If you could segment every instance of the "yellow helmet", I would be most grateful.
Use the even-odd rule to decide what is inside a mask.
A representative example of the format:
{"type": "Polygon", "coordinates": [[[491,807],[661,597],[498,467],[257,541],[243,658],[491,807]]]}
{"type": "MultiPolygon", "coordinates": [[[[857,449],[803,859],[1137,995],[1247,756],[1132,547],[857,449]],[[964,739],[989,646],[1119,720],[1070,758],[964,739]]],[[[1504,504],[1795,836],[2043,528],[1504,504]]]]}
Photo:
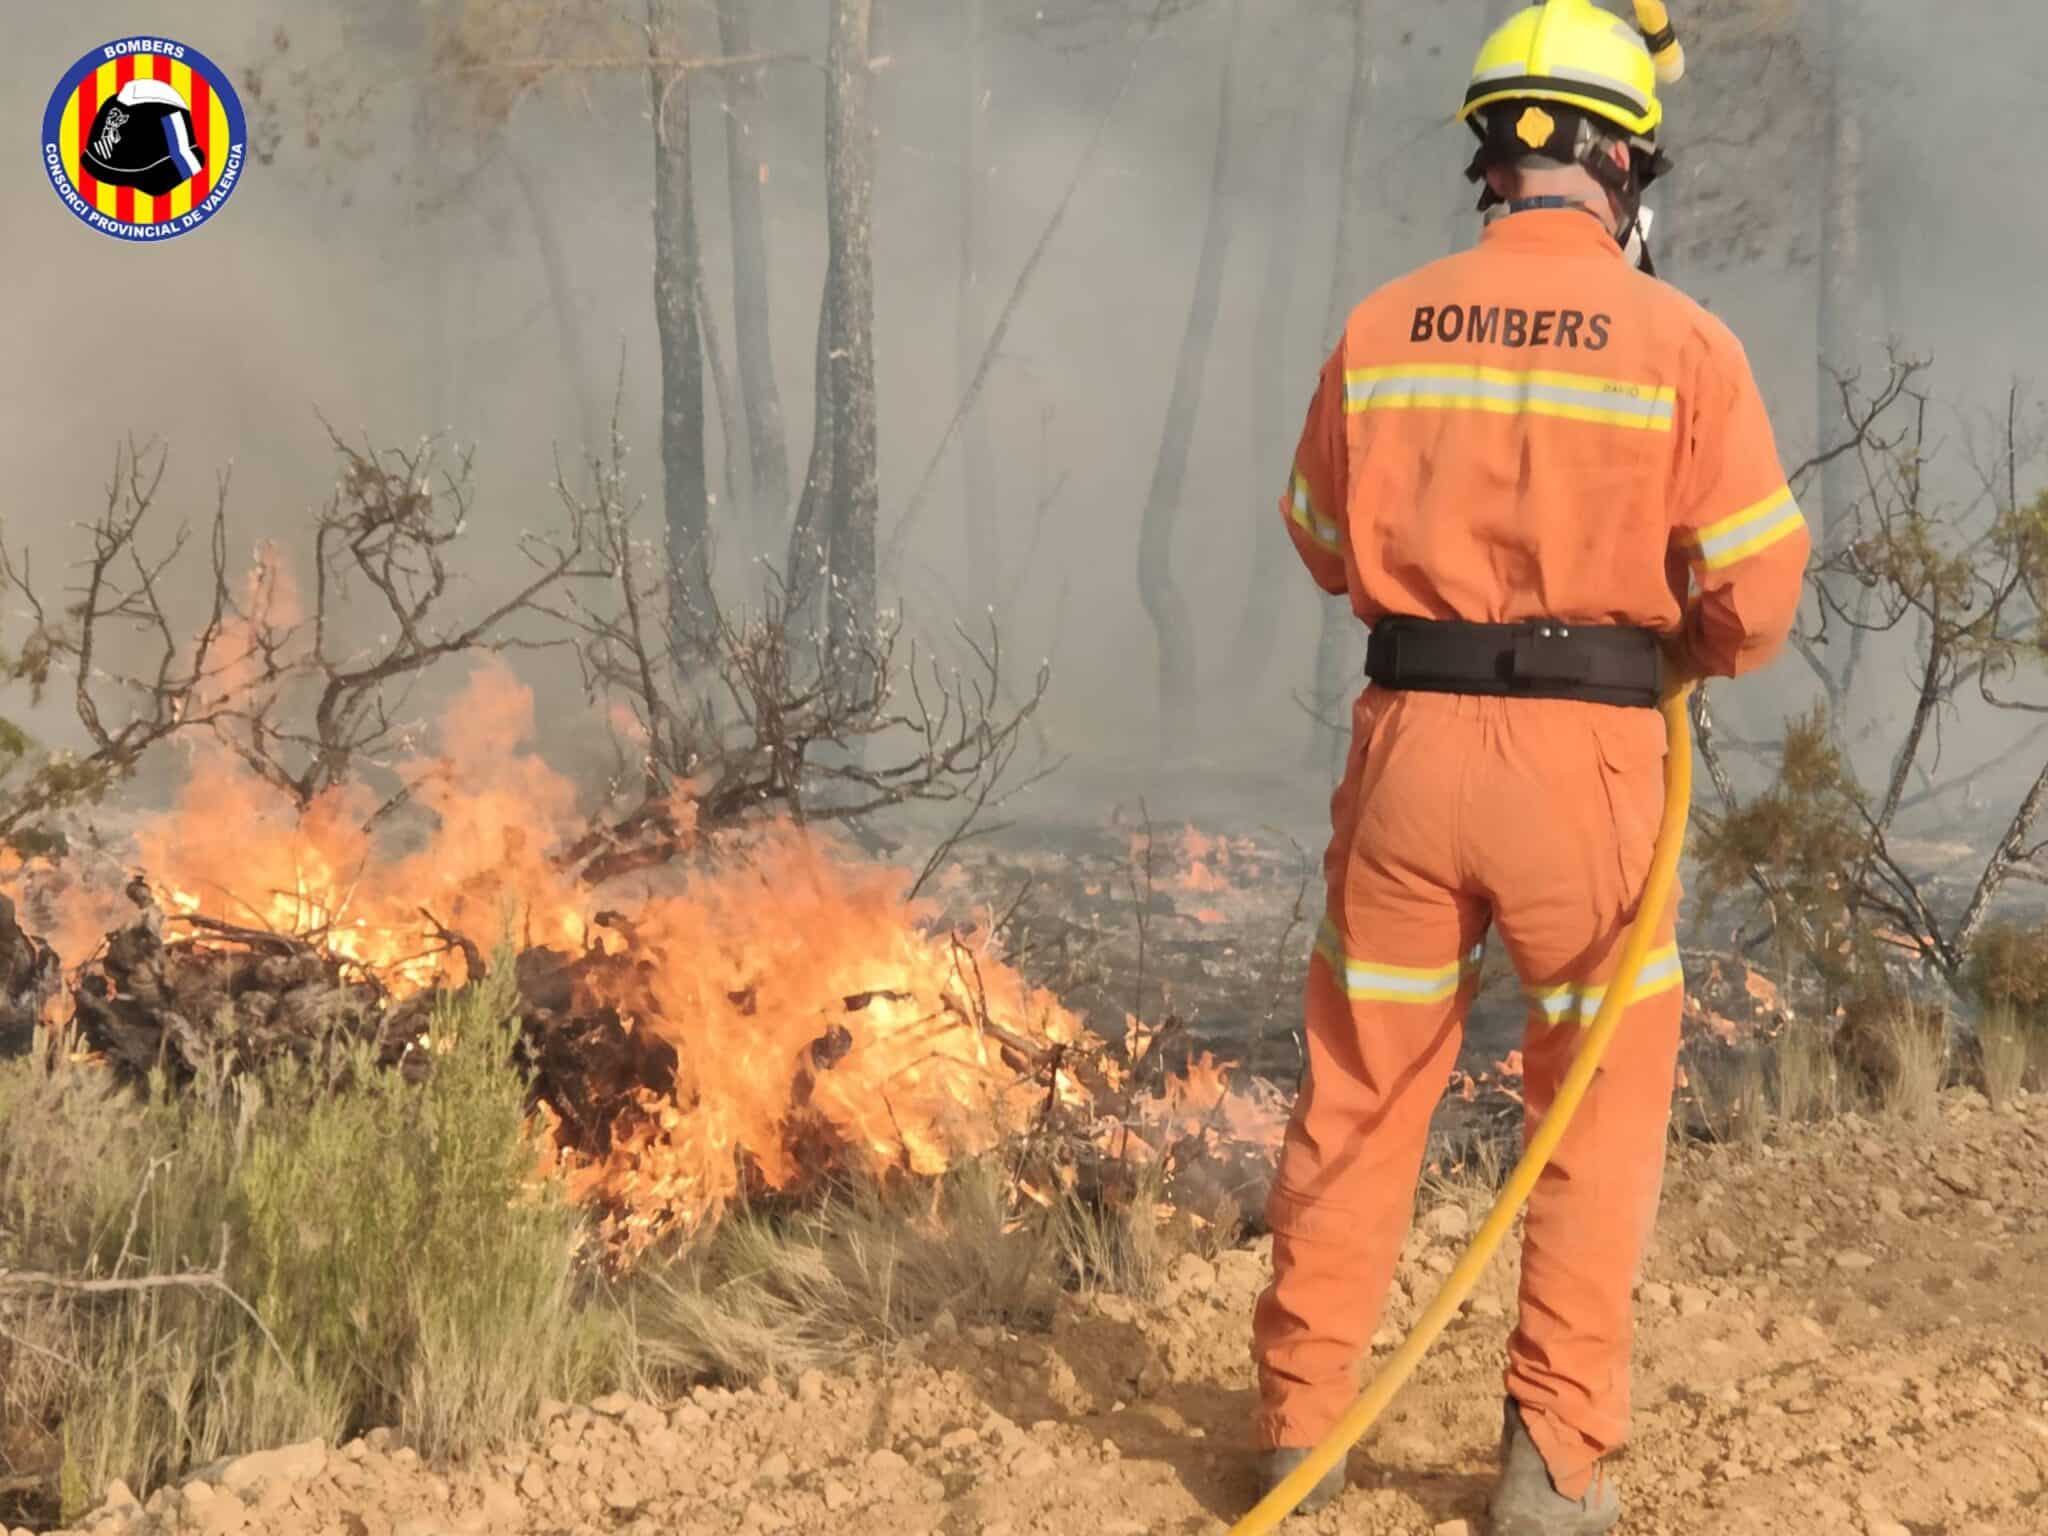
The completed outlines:
{"type": "Polygon", "coordinates": [[[1663,118],[1658,65],[1636,24],[1587,0],[1538,0],[1503,24],[1486,40],[1477,59],[1459,118],[1480,132],[1476,117],[1496,103],[1534,101],[1559,103],[1615,126],[1632,139],[1652,143],[1663,118]]]}

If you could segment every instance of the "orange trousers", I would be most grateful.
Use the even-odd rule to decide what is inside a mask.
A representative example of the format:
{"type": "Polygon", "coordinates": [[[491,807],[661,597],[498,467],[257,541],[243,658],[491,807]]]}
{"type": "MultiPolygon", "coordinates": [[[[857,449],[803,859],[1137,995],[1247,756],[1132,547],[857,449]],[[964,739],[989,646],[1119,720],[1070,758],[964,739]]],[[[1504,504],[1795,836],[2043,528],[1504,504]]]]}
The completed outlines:
{"type": "MultiPolygon", "coordinates": [[[[1327,914],[1310,968],[1306,1004],[1307,1066],[1266,1213],[1274,1238],[1274,1280],[1257,1305],[1253,1333],[1261,1396],[1255,1436],[1264,1448],[1315,1445],[1351,1403],[1409,1225],[1430,1122],[1455,1062],[1488,926],[1497,928],[1531,1000],[1524,1046],[1526,1127],[1541,1119],[1603,994],[1650,866],[1663,795],[1664,723],[1655,711],[1570,702],[1367,691],[1358,700],[1346,774],[1332,801],[1333,839],[1325,860],[1327,914]]],[[[1518,1325],[1509,1342],[1506,1381],[1561,1492],[1581,1497],[1600,1458],[1623,1441],[1628,1415],[1633,1292],[1659,1199],[1684,995],[1671,919],[1667,915],[1614,1044],[1526,1211],[1518,1325]]]]}

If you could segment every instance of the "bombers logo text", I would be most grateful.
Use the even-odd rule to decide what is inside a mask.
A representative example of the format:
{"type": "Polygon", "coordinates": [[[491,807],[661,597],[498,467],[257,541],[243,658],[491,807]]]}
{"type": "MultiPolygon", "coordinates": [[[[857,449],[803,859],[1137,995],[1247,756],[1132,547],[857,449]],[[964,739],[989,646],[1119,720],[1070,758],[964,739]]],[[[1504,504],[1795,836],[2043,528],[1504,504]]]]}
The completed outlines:
{"type": "Polygon", "coordinates": [[[51,184],[67,207],[83,222],[109,236],[132,241],[161,241],[193,230],[220,210],[239,181],[245,156],[246,122],[239,99],[222,71],[195,49],[161,37],[141,36],[114,40],[85,55],[68,71],[51,96],[44,118],[43,159],[51,184]]]}
{"type": "Polygon", "coordinates": [[[1514,306],[1449,305],[1416,307],[1410,339],[1416,342],[1456,343],[1462,340],[1475,343],[1498,343],[1510,348],[1555,347],[1601,351],[1609,345],[1612,317],[1604,313],[1589,313],[1576,309],[1544,309],[1532,311],[1514,306]]]}

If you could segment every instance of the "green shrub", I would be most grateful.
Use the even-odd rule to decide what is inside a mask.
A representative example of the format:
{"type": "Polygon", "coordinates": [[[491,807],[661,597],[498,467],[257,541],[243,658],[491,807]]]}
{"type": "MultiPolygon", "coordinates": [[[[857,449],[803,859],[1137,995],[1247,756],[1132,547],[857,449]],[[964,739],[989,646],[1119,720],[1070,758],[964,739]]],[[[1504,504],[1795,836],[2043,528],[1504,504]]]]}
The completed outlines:
{"type": "Polygon", "coordinates": [[[231,1084],[203,1081],[186,1094],[117,1095],[99,1071],[35,1057],[0,1070],[0,1268],[131,1279],[221,1269],[226,1287],[166,1287],[90,1296],[0,1293],[0,1448],[73,1506],[118,1476],[139,1490],[236,1450],[392,1424],[426,1455],[462,1454],[521,1431],[542,1397],[569,1397],[617,1385],[629,1365],[622,1315],[602,1296],[579,1296],[580,1218],[550,1191],[532,1186],[523,1079],[511,1060],[510,987],[493,981],[445,1001],[431,1019],[428,1073],[417,1084],[356,1058],[337,1076],[287,1064],[231,1084]]]}

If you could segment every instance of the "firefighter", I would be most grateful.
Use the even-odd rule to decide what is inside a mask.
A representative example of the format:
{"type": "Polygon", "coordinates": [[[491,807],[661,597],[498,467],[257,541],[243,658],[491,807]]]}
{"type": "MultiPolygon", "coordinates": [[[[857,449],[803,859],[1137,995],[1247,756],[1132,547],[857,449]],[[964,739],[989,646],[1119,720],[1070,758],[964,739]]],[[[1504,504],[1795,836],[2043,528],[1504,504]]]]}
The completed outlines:
{"type": "MultiPolygon", "coordinates": [[[[1325,862],[1326,908],[1306,987],[1307,1065],[1268,1206],[1275,1274],[1254,1315],[1260,1469],[1267,1490],[1296,1466],[1349,1406],[1407,1229],[1430,1122],[1456,1060],[1485,937],[1496,931],[1530,998],[1523,1053],[1527,1127],[1542,1118],[1615,964],[1650,863],[1663,791],[1662,690],[1686,679],[1746,674],[1774,659],[1794,620],[1810,544],[1743,348],[1723,323],[1645,270],[1640,199],[1666,164],[1656,145],[1663,114],[1651,48],[1631,25],[1587,0],[1550,0],[1516,14],[1483,45],[1461,115],[1480,141],[1469,172],[1492,219],[1477,246],[1387,285],[1358,307],[1321,375],[1280,510],[1309,573],[1369,626],[1368,660],[1325,862]]],[[[1499,1479],[1490,1502],[1495,1536],[1573,1536],[1610,1529],[1621,1504],[1603,1464],[1628,1427],[1633,1288],[1658,1204],[1684,994],[1672,918],[1665,918],[1610,1055],[1527,1207],[1517,1325],[1509,1341],[1499,1479]]],[[[1341,1465],[1302,1507],[1321,1508],[1343,1490],[1341,1465]]]]}

